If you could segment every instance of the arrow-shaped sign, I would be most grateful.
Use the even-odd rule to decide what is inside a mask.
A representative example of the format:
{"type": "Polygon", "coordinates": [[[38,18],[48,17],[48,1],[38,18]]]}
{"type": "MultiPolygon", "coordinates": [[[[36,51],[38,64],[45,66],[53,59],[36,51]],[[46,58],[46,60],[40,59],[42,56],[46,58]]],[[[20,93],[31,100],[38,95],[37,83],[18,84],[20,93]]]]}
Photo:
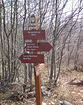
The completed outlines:
{"type": "Polygon", "coordinates": [[[19,58],[19,60],[23,63],[44,63],[44,55],[40,54],[22,54],[19,58]]]}
{"type": "Polygon", "coordinates": [[[54,48],[47,42],[40,42],[36,43],[32,42],[27,42],[26,45],[26,50],[29,51],[48,51],[46,52],[50,51],[51,48],[54,48]]]}

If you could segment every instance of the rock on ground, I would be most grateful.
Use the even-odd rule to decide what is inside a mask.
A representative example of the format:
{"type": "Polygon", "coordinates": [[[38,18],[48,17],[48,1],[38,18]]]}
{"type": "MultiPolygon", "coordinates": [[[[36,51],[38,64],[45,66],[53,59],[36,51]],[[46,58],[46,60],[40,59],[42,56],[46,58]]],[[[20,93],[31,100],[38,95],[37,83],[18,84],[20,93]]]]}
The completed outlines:
{"type": "Polygon", "coordinates": [[[64,102],[60,104],[62,105],[73,105],[67,101],[63,101],[64,102]]]}

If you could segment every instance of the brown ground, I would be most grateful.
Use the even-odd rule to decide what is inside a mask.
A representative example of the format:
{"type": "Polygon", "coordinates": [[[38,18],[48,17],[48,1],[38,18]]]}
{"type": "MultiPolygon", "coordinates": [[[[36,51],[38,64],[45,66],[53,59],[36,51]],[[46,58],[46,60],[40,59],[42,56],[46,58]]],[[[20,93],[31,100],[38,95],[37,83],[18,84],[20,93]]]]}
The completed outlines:
{"type": "MultiPolygon", "coordinates": [[[[57,87],[53,86],[50,86],[48,83],[47,77],[48,79],[47,73],[43,73],[42,76],[43,77],[42,80],[42,86],[43,84],[46,88],[48,88],[46,87],[51,88],[47,90],[48,94],[45,95],[45,97],[44,95],[42,99],[45,104],[43,105],[60,105],[60,101],[61,102],[64,100],[68,101],[74,105],[83,105],[83,73],[81,72],[71,71],[73,72],[66,71],[65,73],[61,73],[60,77],[58,81],[57,87]]],[[[14,102],[6,100],[2,101],[4,102],[1,101],[1,105],[36,105],[34,104],[35,102],[35,98],[33,97],[34,98],[25,99],[24,102],[14,102]]],[[[1,94],[0,94],[1,96],[3,95],[1,94]]]]}
{"type": "Polygon", "coordinates": [[[71,97],[71,102],[75,105],[83,105],[83,73],[74,71],[72,72],[70,72],[65,75],[61,75],[59,80],[61,84],[61,86],[65,88],[69,93],[71,97]]]}

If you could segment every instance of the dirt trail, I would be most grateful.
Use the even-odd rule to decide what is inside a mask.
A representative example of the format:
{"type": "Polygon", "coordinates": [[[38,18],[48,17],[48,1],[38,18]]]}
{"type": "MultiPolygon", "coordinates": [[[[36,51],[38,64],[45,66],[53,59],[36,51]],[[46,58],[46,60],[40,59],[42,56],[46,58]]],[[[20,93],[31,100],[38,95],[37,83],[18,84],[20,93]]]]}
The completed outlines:
{"type": "Polygon", "coordinates": [[[59,82],[60,81],[61,82],[61,86],[62,86],[68,91],[69,91],[70,96],[73,104],[76,105],[83,105],[83,73],[78,72],[74,71],[72,72],[70,72],[65,75],[64,74],[60,76],[59,82]]]}

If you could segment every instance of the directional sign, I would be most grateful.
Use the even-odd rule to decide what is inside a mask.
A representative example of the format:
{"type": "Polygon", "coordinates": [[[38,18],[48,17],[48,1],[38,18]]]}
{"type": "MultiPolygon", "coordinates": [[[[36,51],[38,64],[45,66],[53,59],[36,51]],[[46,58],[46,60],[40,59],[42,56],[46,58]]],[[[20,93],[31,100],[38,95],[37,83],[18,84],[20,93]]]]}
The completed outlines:
{"type": "Polygon", "coordinates": [[[23,54],[19,57],[19,61],[20,59],[22,63],[44,63],[44,55],[40,54],[23,54]]]}
{"type": "Polygon", "coordinates": [[[26,45],[26,50],[29,51],[51,51],[49,50],[53,47],[47,42],[40,42],[36,43],[32,42],[27,42],[26,45]]]}
{"type": "Polygon", "coordinates": [[[24,40],[45,40],[46,39],[45,36],[45,30],[24,30],[24,40]]]}

